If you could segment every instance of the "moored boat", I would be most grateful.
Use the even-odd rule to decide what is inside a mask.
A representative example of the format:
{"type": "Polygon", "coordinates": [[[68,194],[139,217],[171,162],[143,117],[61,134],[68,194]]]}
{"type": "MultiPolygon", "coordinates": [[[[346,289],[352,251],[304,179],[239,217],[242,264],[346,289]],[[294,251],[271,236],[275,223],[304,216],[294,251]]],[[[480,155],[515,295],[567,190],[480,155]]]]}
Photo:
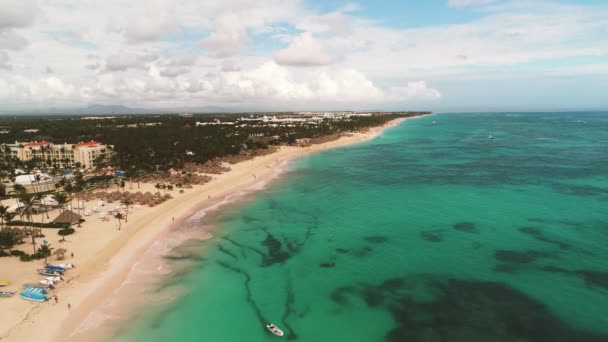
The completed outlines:
{"type": "Polygon", "coordinates": [[[277,326],[271,323],[270,323],[266,325],[267,329],[274,334],[281,337],[285,335],[284,334],[282,330],[277,327],[277,326]]]}
{"type": "Polygon", "coordinates": [[[14,292],[13,292],[4,291],[0,292],[0,297],[12,297],[14,294],[14,292]]]}
{"type": "Polygon", "coordinates": [[[42,275],[49,276],[60,276],[61,274],[60,272],[44,269],[38,269],[37,272],[42,275]]]}
{"type": "Polygon", "coordinates": [[[36,293],[46,294],[48,290],[43,288],[31,286],[24,286],[23,288],[25,292],[29,292],[36,293]]]}
{"type": "Polygon", "coordinates": [[[43,302],[47,300],[47,298],[44,294],[25,291],[20,293],[20,297],[26,300],[38,302],[43,302]]]}
{"type": "Polygon", "coordinates": [[[64,269],[64,270],[68,270],[76,267],[75,266],[74,264],[60,264],[55,266],[60,267],[64,269]]]}
{"type": "Polygon", "coordinates": [[[39,284],[31,283],[27,283],[23,285],[24,288],[29,287],[45,289],[45,290],[50,289],[54,289],[54,286],[50,285],[39,284]]]}
{"type": "Polygon", "coordinates": [[[0,287],[3,287],[8,285],[11,283],[7,280],[0,280],[0,287]]]}

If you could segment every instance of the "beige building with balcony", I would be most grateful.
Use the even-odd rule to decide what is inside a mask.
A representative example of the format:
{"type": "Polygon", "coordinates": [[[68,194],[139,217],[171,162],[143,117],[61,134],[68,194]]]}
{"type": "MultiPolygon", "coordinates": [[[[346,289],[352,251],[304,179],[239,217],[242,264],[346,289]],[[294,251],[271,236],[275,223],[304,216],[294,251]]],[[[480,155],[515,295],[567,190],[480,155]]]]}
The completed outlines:
{"type": "Polygon", "coordinates": [[[80,163],[81,167],[85,169],[90,169],[95,167],[99,160],[108,160],[111,155],[113,146],[103,144],[97,141],[81,142],[74,144],[55,144],[46,141],[16,142],[13,144],[5,144],[4,151],[13,157],[23,161],[37,160],[41,165],[50,166],[54,166],[60,168],[72,168],[76,163],[80,163]]]}

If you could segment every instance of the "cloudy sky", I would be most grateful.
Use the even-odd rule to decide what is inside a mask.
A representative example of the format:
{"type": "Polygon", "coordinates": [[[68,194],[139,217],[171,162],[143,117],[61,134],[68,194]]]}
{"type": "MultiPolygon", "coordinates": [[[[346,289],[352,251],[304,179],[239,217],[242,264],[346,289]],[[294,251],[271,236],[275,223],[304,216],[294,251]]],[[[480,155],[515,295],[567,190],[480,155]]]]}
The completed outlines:
{"type": "Polygon", "coordinates": [[[537,0],[401,0],[397,1],[275,0],[0,0],[0,106],[4,109],[42,109],[52,107],[80,107],[92,104],[118,104],[141,108],[199,108],[218,107],[233,110],[374,109],[489,110],[586,109],[608,109],[608,0],[537,0]]]}

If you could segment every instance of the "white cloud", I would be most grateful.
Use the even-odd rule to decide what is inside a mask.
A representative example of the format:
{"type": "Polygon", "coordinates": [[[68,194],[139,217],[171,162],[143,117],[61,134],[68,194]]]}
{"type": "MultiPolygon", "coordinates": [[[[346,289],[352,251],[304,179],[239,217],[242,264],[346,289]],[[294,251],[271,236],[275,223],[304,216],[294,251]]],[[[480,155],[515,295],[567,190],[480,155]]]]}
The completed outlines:
{"type": "Polygon", "coordinates": [[[109,72],[122,71],[129,69],[147,69],[147,63],[153,62],[157,58],[154,54],[140,53],[131,53],[125,52],[111,55],[106,58],[105,65],[105,70],[109,72]]]}
{"type": "Polygon", "coordinates": [[[35,17],[38,11],[37,3],[33,0],[0,0],[0,30],[11,28],[26,27],[33,23],[35,17]]]}
{"type": "MultiPolygon", "coordinates": [[[[449,90],[457,81],[489,78],[514,81],[522,75],[588,77],[606,74],[605,59],[608,55],[608,8],[606,4],[578,5],[552,1],[498,1],[476,13],[475,19],[462,20],[455,24],[395,27],[365,16],[365,9],[351,3],[326,12],[301,0],[171,0],[39,1],[0,0],[0,88],[0,101],[4,108],[15,103],[40,103],[38,97],[44,90],[58,97],[46,99],[51,103],[80,104],[87,101],[116,102],[143,107],[210,104],[225,105],[237,103],[244,108],[252,104],[266,105],[303,103],[302,107],[316,103],[370,103],[374,105],[385,102],[454,99],[449,90]],[[568,66],[557,68],[542,63],[553,59],[568,66]],[[44,73],[48,65],[53,74],[44,73]],[[58,77],[48,82],[49,75],[58,77]]],[[[452,1],[453,5],[474,5],[472,1],[452,1]]]]}
{"type": "Polygon", "coordinates": [[[487,4],[495,1],[493,0],[448,0],[448,2],[447,3],[449,7],[463,7],[475,5],[480,5],[487,4]]]}
{"type": "Polygon", "coordinates": [[[331,56],[321,42],[314,38],[310,32],[305,32],[295,38],[287,48],[277,51],[274,55],[274,59],[278,64],[296,66],[316,66],[333,64],[341,58],[332,56],[331,56]]]}
{"type": "Polygon", "coordinates": [[[201,41],[201,46],[214,52],[215,56],[221,58],[229,57],[235,55],[244,49],[250,47],[252,43],[247,32],[247,28],[243,24],[238,16],[232,14],[228,14],[219,18],[216,23],[216,29],[207,37],[201,41]]]}
{"type": "Polygon", "coordinates": [[[399,101],[416,100],[436,100],[441,98],[441,93],[436,89],[428,87],[425,81],[416,81],[412,82],[408,82],[406,87],[400,86],[392,87],[389,92],[389,98],[394,99],[399,101]]]}
{"type": "Polygon", "coordinates": [[[28,45],[28,41],[22,36],[16,33],[11,30],[7,30],[5,31],[0,31],[0,49],[14,50],[18,50],[23,48],[28,45]]]}
{"type": "Polygon", "coordinates": [[[5,69],[9,70],[13,68],[12,67],[9,63],[9,58],[7,53],[3,51],[0,51],[0,69],[5,69]]]}
{"type": "Polygon", "coordinates": [[[149,0],[144,3],[144,13],[133,21],[126,29],[125,34],[128,42],[133,44],[154,41],[160,39],[162,35],[171,32],[178,32],[176,17],[176,3],[172,0],[149,0]]]}

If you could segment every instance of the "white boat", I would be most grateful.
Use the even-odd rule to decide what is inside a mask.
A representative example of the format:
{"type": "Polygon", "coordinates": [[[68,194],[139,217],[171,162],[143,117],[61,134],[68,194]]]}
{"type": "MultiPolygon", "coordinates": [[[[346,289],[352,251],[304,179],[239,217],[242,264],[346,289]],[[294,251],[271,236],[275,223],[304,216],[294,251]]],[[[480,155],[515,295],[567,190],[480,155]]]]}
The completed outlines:
{"type": "Polygon", "coordinates": [[[55,283],[61,282],[62,280],[62,278],[58,276],[56,277],[46,277],[45,280],[54,282],[55,283]]]}
{"type": "Polygon", "coordinates": [[[273,324],[271,323],[266,325],[267,329],[274,334],[281,337],[284,336],[284,332],[276,326],[273,324]]]}
{"type": "Polygon", "coordinates": [[[73,268],[76,266],[73,264],[60,264],[56,266],[66,269],[64,270],[68,270],[73,268]]]}
{"type": "Polygon", "coordinates": [[[494,139],[494,137],[490,131],[489,137],[488,135],[488,139],[494,139]]]}
{"type": "Polygon", "coordinates": [[[47,279],[39,281],[40,284],[46,286],[50,287],[55,285],[56,284],[52,281],[46,280],[47,279]]]}
{"type": "Polygon", "coordinates": [[[46,269],[38,269],[37,271],[40,275],[49,276],[60,276],[61,274],[60,272],[48,270],[46,269]]]}

